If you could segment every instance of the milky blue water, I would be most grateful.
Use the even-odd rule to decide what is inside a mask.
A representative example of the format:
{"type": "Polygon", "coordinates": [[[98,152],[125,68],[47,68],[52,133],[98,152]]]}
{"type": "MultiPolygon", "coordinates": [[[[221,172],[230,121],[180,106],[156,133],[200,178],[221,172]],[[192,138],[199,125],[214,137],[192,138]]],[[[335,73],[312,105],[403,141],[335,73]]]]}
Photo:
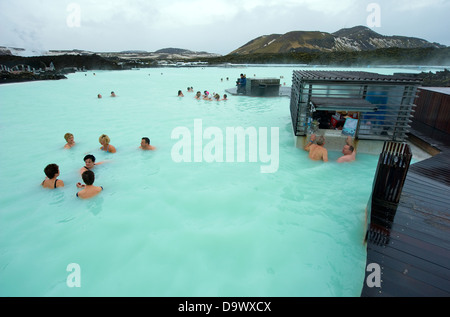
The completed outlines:
{"type": "MultiPolygon", "coordinates": [[[[230,96],[227,102],[196,100],[186,87],[223,94],[232,86],[241,72],[250,76],[279,78],[290,87],[293,70],[300,67],[273,67],[209,68],[163,68],[126,71],[100,71],[70,74],[67,80],[34,82],[0,86],[0,296],[359,296],[364,282],[366,251],[363,243],[366,208],[378,157],[359,153],[356,163],[338,165],[335,161],[340,153],[330,152],[330,163],[311,162],[303,150],[295,148],[289,109],[289,97],[263,98],[230,96]],[[254,163],[248,159],[249,147],[244,162],[193,162],[175,162],[172,149],[180,139],[172,138],[172,132],[179,127],[191,132],[194,144],[195,119],[201,120],[203,131],[211,126],[224,134],[228,127],[267,128],[269,140],[271,128],[278,128],[279,137],[268,142],[279,141],[279,164],[275,173],[261,173],[262,155],[254,163]],[[96,185],[104,186],[104,191],[92,200],[79,200],[75,183],[81,181],[79,170],[84,164],[83,157],[90,152],[106,164],[95,167],[96,185]],[[39,185],[45,177],[43,170],[48,163],[58,163],[65,188],[53,190],[44,189],[39,185]],[[100,152],[98,138],[103,132],[109,136],[118,153],[100,152]],[[149,137],[158,150],[145,152],[138,149],[143,136],[149,137]],[[65,132],[74,133],[76,146],[69,150],[63,150],[65,132]],[[74,262],[80,270],[66,269],[74,262]],[[183,90],[185,97],[177,97],[177,90],[183,90]],[[74,288],[68,280],[80,282],[74,288]],[[116,98],[108,97],[115,90],[116,98]]],[[[379,69],[383,73],[391,73],[399,70],[379,69]]],[[[203,139],[203,148],[211,140],[203,139]]]]}

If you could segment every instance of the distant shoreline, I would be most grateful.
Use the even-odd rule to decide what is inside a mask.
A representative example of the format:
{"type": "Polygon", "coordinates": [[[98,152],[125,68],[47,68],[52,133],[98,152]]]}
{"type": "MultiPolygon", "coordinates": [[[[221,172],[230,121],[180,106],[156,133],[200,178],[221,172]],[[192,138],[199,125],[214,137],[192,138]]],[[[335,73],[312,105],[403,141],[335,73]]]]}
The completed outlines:
{"type": "MultiPolygon", "coordinates": [[[[188,66],[164,65],[143,67],[142,64],[139,68],[145,69],[164,68],[206,67],[279,67],[290,67],[297,65],[300,67],[314,67],[365,68],[369,69],[386,68],[398,68],[400,69],[417,68],[419,72],[421,68],[437,68],[435,73],[429,72],[427,73],[423,72],[415,74],[406,74],[423,80],[423,86],[427,87],[450,87],[450,65],[398,65],[376,65],[370,66],[344,65],[302,64],[298,63],[291,64],[287,63],[260,64],[256,63],[240,63],[238,64],[225,63],[221,64],[212,64],[197,66],[188,66]],[[442,72],[438,69],[444,69],[442,72]]],[[[45,61],[55,64],[55,70],[51,71],[33,72],[28,71],[16,72],[0,71],[0,85],[5,84],[19,83],[48,80],[54,80],[67,79],[66,74],[81,71],[118,70],[131,70],[132,68],[127,68],[117,67],[117,64],[100,58],[102,63],[97,69],[90,59],[85,57],[81,60],[89,63],[89,69],[79,63],[74,66],[70,66],[69,62],[74,60],[72,56],[66,63],[61,63],[60,58],[55,58],[55,63],[51,56],[45,56],[45,61]],[[60,65],[66,66],[61,69],[60,65]]],[[[11,62],[9,64],[11,68],[18,64],[30,66],[31,67],[30,63],[36,65],[46,64],[41,62],[39,57],[28,58],[18,57],[10,57],[11,62]]],[[[2,63],[2,56],[0,56],[0,65],[6,65],[2,63]]],[[[98,55],[94,59],[98,61],[98,55]]]]}

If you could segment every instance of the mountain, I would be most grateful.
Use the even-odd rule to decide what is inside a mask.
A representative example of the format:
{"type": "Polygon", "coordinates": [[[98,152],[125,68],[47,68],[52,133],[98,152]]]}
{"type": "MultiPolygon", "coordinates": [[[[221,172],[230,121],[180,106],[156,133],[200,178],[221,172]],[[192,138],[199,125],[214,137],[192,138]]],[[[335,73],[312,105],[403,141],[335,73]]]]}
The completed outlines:
{"type": "Polygon", "coordinates": [[[329,33],[317,31],[294,31],[283,34],[278,34],[264,35],[254,39],[228,54],[228,55],[239,54],[237,55],[256,54],[272,54],[296,52],[325,52],[348,51],[363,51],[394,47],[403,48],[423,48],[427,47],[442,48],[447,47],[436,43],[431,43],[423,39],[401,36],[385,36],[378,33],[365,26],[357,26],[352,28],[345,28],[333,33],[329,33]]]}
{"type": "Polygon", "coordinates": [[[185,49],[175,48],[166,48],[162,49],[155,51],[155,53],[164,54],[192,54],[193,52],[189,50],[185,49]]]}
{"type": "Polygon", "coordinates": [[[117,52],[96,52],[76,49],[68,50],[51,50],[47,51],[29,50],[29,49],[0,46],[0,56],[19,56],[24,57],[47,56],[78,55],[88,56],[97,54],[98,55],[107,58],[119,58],[125,60],[158,60],[162,59],[183,60],[194,58],[204,58],[221,56],[219,54],[204,52],[206,51],[194,51],[178,48],[166,48],[158,50],[154,52],[150,52],[142,50],[128,50],[117,52]]]}

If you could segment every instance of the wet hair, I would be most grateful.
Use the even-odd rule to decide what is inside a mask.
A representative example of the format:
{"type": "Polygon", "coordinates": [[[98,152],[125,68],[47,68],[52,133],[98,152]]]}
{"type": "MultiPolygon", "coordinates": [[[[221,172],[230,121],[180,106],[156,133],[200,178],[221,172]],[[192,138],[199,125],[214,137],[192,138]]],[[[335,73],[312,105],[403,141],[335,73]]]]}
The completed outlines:
{"type": "Polygon", "coordinates": [[[89,160],[87,159],[91,159],[93,163],[94,161],[95,163],[95,156],[91,154],[89,154],[85,156],[83,160],[84,161],[89,160]]]}
{"type": "Polygon", "coordinates": [[[50,179],[51,179],[59,172],[59,168],[57,164],[52,163],[52,164],[47,165],[44,170],[45,175],[50,179]]]}
{"type": "Polygon", "coordinates": [[[64,138],[67,142],[69,138],[70,137],[74,135],[71,133],[66,133],[64,136],[64,138]]]}
{"type": "Polygon", "coordinates": [[[325,142],[325,138],[322,136],[318,136],[316,140],[316,144],[319,145],[323,145],[325,142]]]}
{"type": "Polygon", "coordinates": [[[354,151],[354,147],[351,145],[349,145],[349,149],[352,153],[354,151]]]}
{"type": "Polygon", "coordinates": [[[87,185],[92,185],[94,183],[95,179],[95,175],[93,171],[89,170],[88,170],[84,172],[83,171],[82,176],[83,182],[87,185]]]}
{"type": "Polygon", "coordinates": [[[102,134],[99,138],[99,142],[102,143],[101,141],[104,140],[106,144],[109,144],[110,143],[110,139],[106,134],[102,134]]]}
{"type": "Polygon", "coordinates": [[[143,137],[142,140],[143,140],[148,144],[150,144],[150,139],[147,137],[143,137]]]}

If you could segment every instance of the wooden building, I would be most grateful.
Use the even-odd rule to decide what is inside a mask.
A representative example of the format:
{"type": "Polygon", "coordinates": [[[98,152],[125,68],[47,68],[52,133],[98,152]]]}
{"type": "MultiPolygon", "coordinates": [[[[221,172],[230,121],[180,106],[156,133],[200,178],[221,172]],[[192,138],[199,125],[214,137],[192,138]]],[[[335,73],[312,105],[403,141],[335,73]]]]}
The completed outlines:
{"type": "MultiPolygon", "coordinates": [[[[294,71],[291,92],[290,109],[294,134],[304,140],[308,134],[314,133],[337,137],[350,135],[358,140],[403,141],[407,138],[414,109],[417,90],[421,83],[419,79],[390,75],[384,75],[368,72],[342,71],[294,71]]],[[[302,147],[301,142],[297,139],[297,146],[302,147]]]]}
{"type": "Polygon", "coordinates": [[[450,87],[420,87],[418,91],[418,96],[415,102],[416,106],[415,112],[412,121],[411,126],[415,133],[419,133],[422,137],[426,137],[450,145],[450,87]]]}

